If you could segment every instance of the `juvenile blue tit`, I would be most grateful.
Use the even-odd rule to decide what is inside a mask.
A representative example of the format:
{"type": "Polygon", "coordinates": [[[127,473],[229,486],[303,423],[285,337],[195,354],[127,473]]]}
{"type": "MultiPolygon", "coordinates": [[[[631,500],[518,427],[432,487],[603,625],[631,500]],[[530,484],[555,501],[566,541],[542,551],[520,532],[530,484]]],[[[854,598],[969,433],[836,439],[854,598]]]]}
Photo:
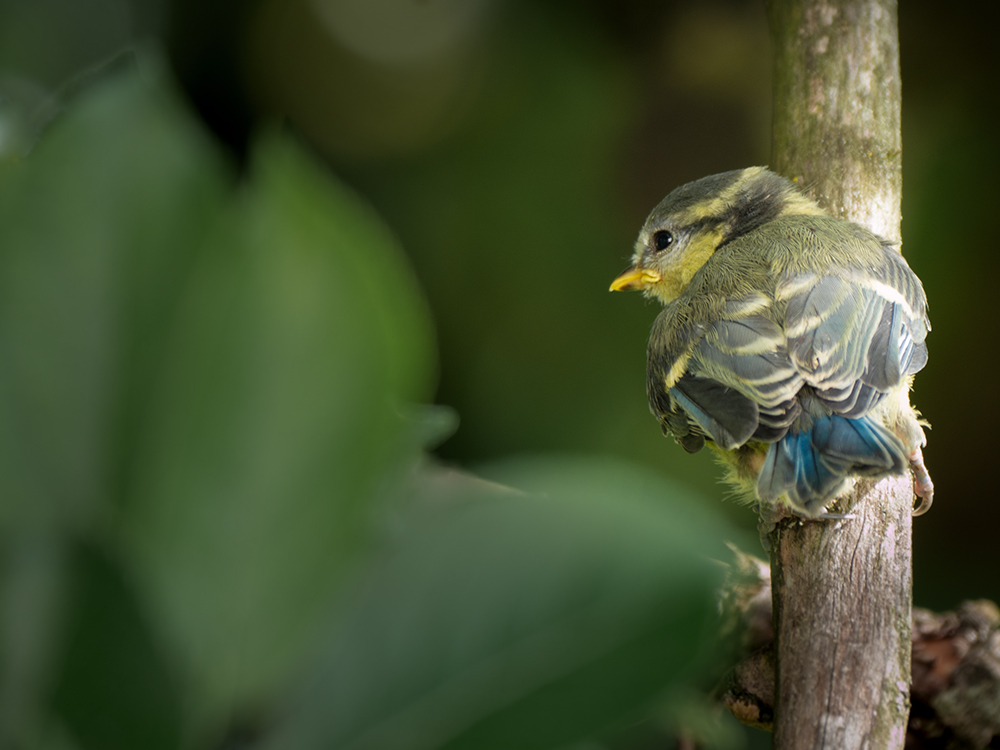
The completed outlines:
{"type": "Polygon", "coordinates": [[[913,377],[927,362],[926,335],[930,328],[924,289],[894,244],[851,222],[832,218],[787,180],[763,168],[755,167],[703,178],[674,190],[651,212],[637,239],[631,267],[615,279],[610,290],[639,290],[665,304],[653,325],[648,345],[647,391],[650,407],[665,432],[692,454],[708,443],[729,467],[729,478],[764,503],[784,504],[802,516],[819,517],[833,501],[848,494],[858,477],[879,478],[912,470],[921,513],[930,507],[934,490],[921,456],[926,437],[908,396],[913,377]]]}

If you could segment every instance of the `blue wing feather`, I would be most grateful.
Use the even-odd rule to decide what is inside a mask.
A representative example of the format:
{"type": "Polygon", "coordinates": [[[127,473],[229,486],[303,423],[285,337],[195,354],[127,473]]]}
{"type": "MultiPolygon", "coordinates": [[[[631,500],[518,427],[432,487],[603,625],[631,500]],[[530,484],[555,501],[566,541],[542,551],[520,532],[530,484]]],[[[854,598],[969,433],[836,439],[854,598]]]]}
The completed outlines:
{"type": "Polygon", "coordinates": [[[835,498],[848,476],[879,476],[903,472],[908,464],[905,448],[897,437],[870,417],[851,419],[838,415],[830,415],[816,420],[810,429],[787,435],[770,447],[757,482],[757,492],[760,499],[776,501],[785,493],[795,506],[804,508],[809,512],[816,512],[835,498]]]}
{"type": "Polygon", "coordinates": [[[663,426],[689,451],[699,450],[707,438],[728,452],[754,441],[770,444],[756,486],[760,499],[777,501],[786,495],[790,504],[814,514],[839,494],[850,476],[881,476],[905,471],[909,461],[904,443],[875,417],[879,406],[894,389],[906,387],[905,378],[921,369],[928,359],[924,342],[929,327],[922,287],[900,255],[885,244],[882,268],[837,267],[822,272],[800,271],[775,280],[775,286],[727,298],[722,306],[697,307],[693,297],[680,299],[662,312],[651,335],[647,384],[651,407],[663,426]],[[680,379],[677,375],[678,363],[684,363],[680,379]]]}

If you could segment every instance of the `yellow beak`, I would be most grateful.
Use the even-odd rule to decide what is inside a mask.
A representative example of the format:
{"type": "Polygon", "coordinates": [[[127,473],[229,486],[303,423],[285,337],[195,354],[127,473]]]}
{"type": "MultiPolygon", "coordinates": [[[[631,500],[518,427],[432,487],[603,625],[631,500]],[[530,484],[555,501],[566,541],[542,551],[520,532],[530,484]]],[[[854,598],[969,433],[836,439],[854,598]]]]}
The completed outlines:
{"type": "Polygon", "coordinates": [[[610,291],[623,291],[640,290],[651,284],[655,284],[661,280],[661,275],[654,270],[642,269],[634,266],[629,268],[614,279],[610,287],[610,291]]]}

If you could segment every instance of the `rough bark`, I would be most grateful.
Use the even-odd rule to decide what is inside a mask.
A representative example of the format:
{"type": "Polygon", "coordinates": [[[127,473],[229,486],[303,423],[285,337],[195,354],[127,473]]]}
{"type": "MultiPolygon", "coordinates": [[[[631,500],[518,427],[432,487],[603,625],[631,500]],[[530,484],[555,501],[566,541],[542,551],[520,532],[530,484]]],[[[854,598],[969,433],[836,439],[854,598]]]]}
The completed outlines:
{"type": "MultiPolygon", "coordinates": [[[[913,609],[911,709],[906,740],[906,750],[956,750],[995,747],[1000,736],[1000,608],[990,600],[964,601],[954,612],[936,613],[921,609],[913,609]]],[[[774,727],[775,678],[770,572],[766,563],[734,549],[735,560],[723,590],[722,641],[735,664],[718,688],[717,695],[735,717],[746,724],[771,731],[774,727]]]]}
{"type": "Polygon", "coordinates": [[[899,239],[901,191],[901,142],[900,127],[901,95],[896,2],[889,0],[768,0],[768,11],[774,57],[773,167],[782,174],[797,181],[835,215],[855,221],[886,237],[899,239]]]}
{"type": "MultiPolygon", "coordinates": [[[[903,748],[909,707],[911,607],[911,538],[912,480],[898,476],[875,484],[859,482],[849,520],[806,522],[793,518],[761,518],[771,559],[777,672],[774,746],[780,750],[834,748],[838,750],[903,748]]],[[[774,54],[773,169],[795,180],[834,215],[853,220],[886,237],[899,239],[901,182],[900,89],[896,3],[888,0],[769,0],[768,10],[774,54]]]]}

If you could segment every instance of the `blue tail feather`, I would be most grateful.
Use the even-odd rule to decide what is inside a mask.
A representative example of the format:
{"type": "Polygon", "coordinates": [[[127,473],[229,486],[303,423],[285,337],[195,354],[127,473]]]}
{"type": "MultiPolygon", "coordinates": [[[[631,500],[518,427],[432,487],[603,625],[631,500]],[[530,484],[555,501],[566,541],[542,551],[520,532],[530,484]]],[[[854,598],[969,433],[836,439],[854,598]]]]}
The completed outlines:
{"type": "Polygon", "coordinates": [[[882,425],[867,416],[855,420],[836,415],[829,415],[815,420],[811,429],[797,432],[790,430],[786,436],[770,447],[757,482],[757,492],[761,499],[774,501],[787,494],[789,503],[810,513],[818,512],[839,494],[846,479],[853,476],[877,477],[904,472],[907,465],[906,451],[899,439],[882,425]]]}

